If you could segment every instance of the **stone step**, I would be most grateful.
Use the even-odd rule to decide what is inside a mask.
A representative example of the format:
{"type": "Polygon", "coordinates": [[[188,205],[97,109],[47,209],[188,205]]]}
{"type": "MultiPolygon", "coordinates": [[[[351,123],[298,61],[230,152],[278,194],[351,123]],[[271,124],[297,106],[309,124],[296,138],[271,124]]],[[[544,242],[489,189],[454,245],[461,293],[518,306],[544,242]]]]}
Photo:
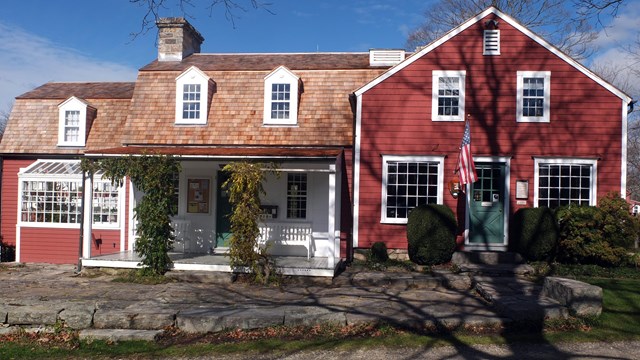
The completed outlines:
{"type": "Polygon", "coordinates": [[[519,264],[523,262],[523,259],[520,254],[513,252],[485,251],[458,251],[453,254],[452,263],[457,265],[466,264],[484,264],[488,265],[509,264],[519,264]]]}
{"type": "Polygon", "coordinates": [[[475,275],[482,275],[502,277],[509,277],[531,275],[535,274],[535,270],[530,264],[499,264],[495,265],[479,264],[460,264],[458,266],[461,273],[467,273],[475,275]]]}
{"type": "Polygon", "coordinates": [[[350,279],[350,285],[353,286],[366,288],[367,287],[378,287],[396,289],[400,290],[407,289],[436,289],[443,286],[441,278],[433,276],[429,274],[421,274],[417,273],[413,274],[389,274],[381,272],[360,272],[353,275],[350,279]]]}
{"type": "Polygon", "coordinates": [[[79,332],[79,339],[85,341],[99,340],[112,342],[125,341],[155,341],[162,334],[163,330],[143,330],[121,329],[86,329],[79,332]]]}

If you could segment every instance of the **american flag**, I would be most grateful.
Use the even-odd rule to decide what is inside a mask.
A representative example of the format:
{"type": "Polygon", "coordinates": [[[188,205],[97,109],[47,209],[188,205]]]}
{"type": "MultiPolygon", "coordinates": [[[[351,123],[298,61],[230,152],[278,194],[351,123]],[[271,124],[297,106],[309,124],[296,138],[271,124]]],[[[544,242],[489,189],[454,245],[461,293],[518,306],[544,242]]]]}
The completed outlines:
{"type": "Polygon", "coordinates": [[[471,152],[471,143],[470,126],[469,121],[466,121],[464,133],[461,144],[459,157],[458,162],[459,177],[461,185],[466,185],[466,184],[475,182],[477,178],[475,167],[473,159],[471,152]]]}

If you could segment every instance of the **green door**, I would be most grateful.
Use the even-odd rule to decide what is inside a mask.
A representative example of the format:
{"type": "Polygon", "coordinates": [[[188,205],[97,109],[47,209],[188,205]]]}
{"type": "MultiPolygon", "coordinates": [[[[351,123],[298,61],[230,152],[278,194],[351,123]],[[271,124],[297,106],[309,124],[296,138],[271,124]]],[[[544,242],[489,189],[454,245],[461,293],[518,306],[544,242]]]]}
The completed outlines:
{"type": "Polygon", "coordinates": [[[478,180],[471,185],[471,191],[469,211],[470,222],[469,235],[469,244],[476,245],[501,245],[505,244],[504,224],[504,202],[505,164],[501,163],[475,163],[478,180]]]}
{"type": "Polygon", "coordinates": [[[229,238],[231,235],[231,226],[229,217],[230,217],[232,211],[232,207],[229,201],[228,194],[222,187],[222,185],[228,178],[228,174],[222,171],[218,171],[217,191],[216,200],[216,248],[225,248],[229,246],[229,238]]]}

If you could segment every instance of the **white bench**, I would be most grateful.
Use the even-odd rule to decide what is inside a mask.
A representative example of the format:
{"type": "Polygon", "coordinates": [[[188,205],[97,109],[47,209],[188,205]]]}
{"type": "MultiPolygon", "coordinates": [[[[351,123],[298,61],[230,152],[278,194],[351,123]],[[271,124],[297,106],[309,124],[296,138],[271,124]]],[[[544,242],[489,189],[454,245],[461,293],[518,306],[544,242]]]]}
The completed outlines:
{"type": "Polygon", "coordinates": [[[310,223],[277,222],[263,222],[259,224],[260,234],[259,244],[263,246],[270,242],[279,245],[301,245],[306,247],[307,251],[307,259],[309,259],[311,254],[312,238],[312,227],[310,223]]]}
{"type": "Polygon", "coordinates": [[[173,228],[173,234],[175,238],[174,241],[176,245],[181,244],[183,253],[189,252],[190,244],[189,237],[190,225],[190,221],[181,219],[174,219],[171,224],[173,228]]]}

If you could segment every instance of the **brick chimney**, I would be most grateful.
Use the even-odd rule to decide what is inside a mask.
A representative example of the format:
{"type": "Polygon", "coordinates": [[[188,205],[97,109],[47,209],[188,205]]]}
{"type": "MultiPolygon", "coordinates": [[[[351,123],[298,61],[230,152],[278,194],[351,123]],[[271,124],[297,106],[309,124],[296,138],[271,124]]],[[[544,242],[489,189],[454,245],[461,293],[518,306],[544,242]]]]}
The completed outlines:
{"type": "Polygon", "coordinates": [[[159,30],[158,49],[158,61],[180,61],[192,54],[200,52],[200,47],[204,39],[200,33],[187,21],[183,18],[160,18],[156,24],[159,30]]]}

